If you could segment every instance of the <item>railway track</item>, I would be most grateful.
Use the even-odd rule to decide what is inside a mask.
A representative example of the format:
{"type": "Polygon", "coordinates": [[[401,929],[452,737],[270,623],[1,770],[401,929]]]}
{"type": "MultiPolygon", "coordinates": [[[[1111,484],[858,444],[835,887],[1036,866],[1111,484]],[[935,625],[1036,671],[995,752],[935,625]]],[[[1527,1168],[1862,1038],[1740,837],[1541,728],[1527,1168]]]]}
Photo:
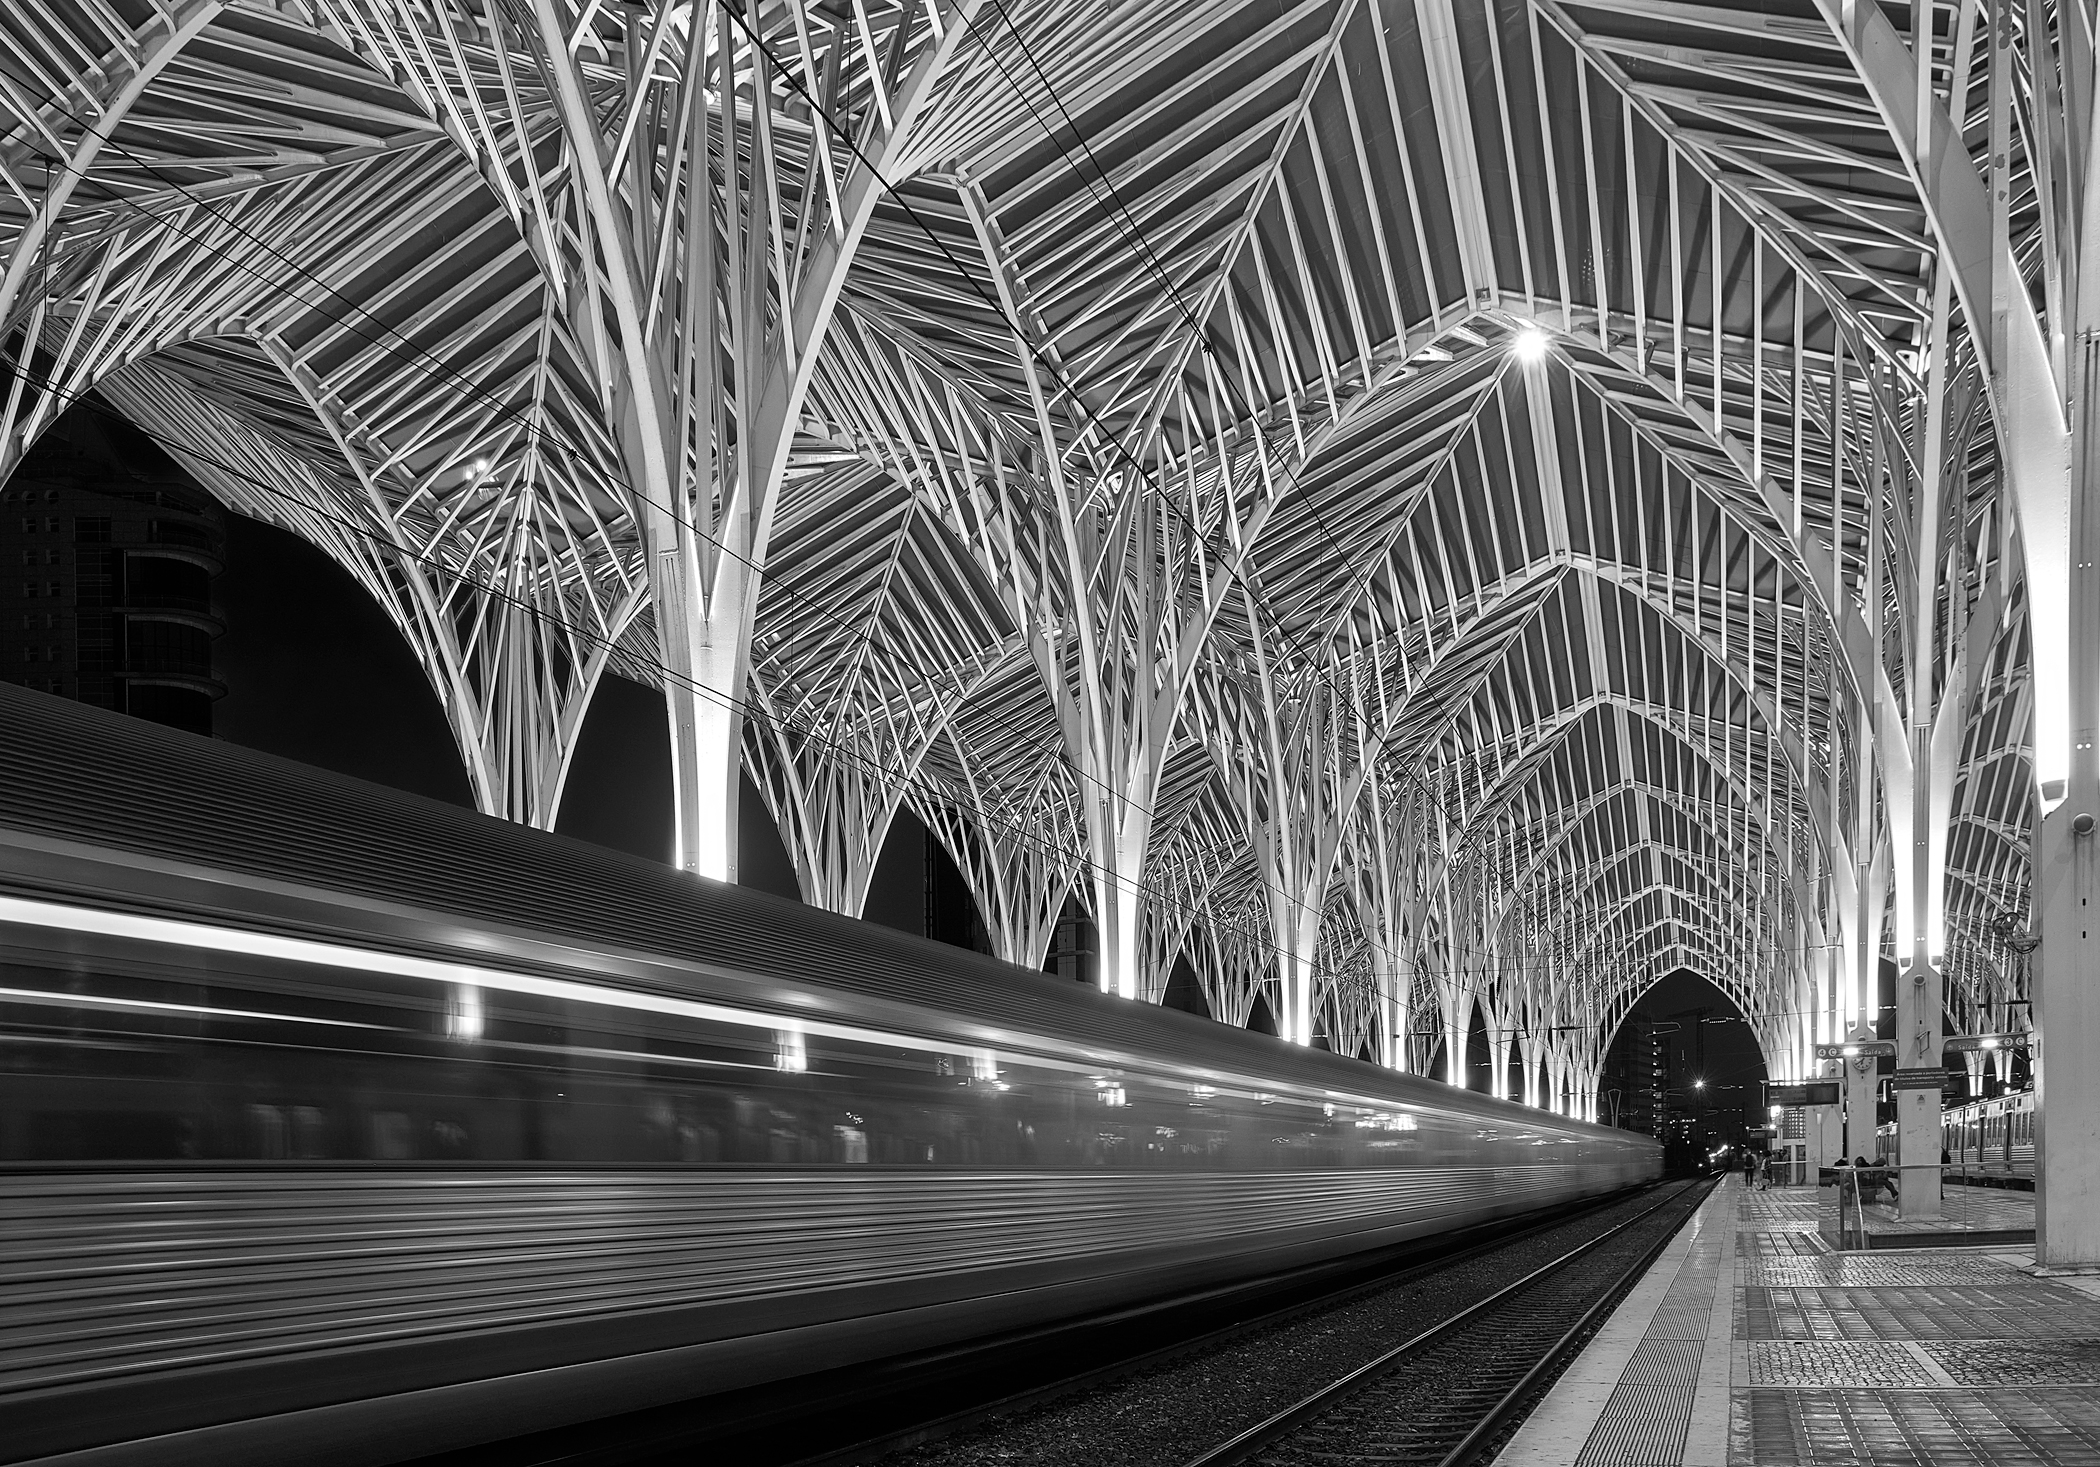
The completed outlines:
{"type": "MultiPolygon", "coordinates": [[[[890,1460],[892,1454],[921,1443],[940,1440],[986,1421],[1007,1417],[1195,1355],[1220,1344],[1413,1284],[1524,1244],[1625,1202],[1627,1194],[1609,1194],[1538,1216],[1493,1222],[1451,1237],[1409,1244],[1402,1258],[1379,1264],[1329,1263],[1265,1282],[1258,1292],[1245,1285],[1215,1290],[1224,1322],[1192,1332],[1181,1330],[1165,1345],[1124,1354],[1106,1366],[996,1397],[900,1430],[813,1455],[793,1455],[785,1467],[848,1467],[890,1460]],[[1255,1304],[1264,1294],[1284,1296],[1289,1302],[1255,1304]]],[[[1187,1313],[1198,1300],[1178,1299],[1139,1306],[1105,1322],[1111,1332],[1144,1330],[1153,1315],[1187,1313]]],[[[1071,1335],[1071,1327],[1060,1326],[1038,1332],[1048,1339],[1071,1335]]],[[[1085,1322],[1085,1330],[1099,1334],[1103,1322],[1085,1322]]],[[[1084,1356],[1092,1346],[1059,1352],[1084,1356]]]]}
{"type": "Polygon", "coordinates": [[[1704,1181],[1678,1186],[1649,1207],[1193,1459],[1186,1467],[1230,1467],[1249,1462],[1274,1467],[1333,1462],[1406,1464],[1410,1467],[1468,1467],[1485,1459],[1697,1208],[1714,1185],[1704,1181]]]}
{"type": "Polygon", "coordinates": [[[716,1460],[799,1467],[857,1467],[1027,1413],[1259,1333],[1438,1277],[1626,1206],[1634,1195],[1620,1192],[1528,1217],[1483,1224],[1455,1235],[1419,1240],[1384,1255],[1329,1261],[1259,1280],[1149,1302],[992,1341],[819,1377],[709,1400],[704,1405],[640,1413],[416,1460],[414,1467],[622,1467],[680,1461],[696,1450],[716,1460]],[[1092,1357],[1108,1363],[1075,1375],[1057,1367],[1092,1357]],[[1015,1391],[1011,1382],[1032,1377],[1044,1382],[1015,1391]],[[887,1418],[896,1425],[870,1432],[870,1424],[887,1418]],[[959,1397],[972,1403],[958,1410],[947,1404],[959,1397]]]}

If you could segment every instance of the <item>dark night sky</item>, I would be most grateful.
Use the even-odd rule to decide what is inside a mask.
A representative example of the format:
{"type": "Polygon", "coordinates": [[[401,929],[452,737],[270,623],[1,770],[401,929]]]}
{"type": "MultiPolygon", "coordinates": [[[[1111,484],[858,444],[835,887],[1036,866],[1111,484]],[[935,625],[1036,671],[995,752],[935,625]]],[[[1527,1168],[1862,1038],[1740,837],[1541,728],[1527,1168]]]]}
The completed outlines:
{"type": "MultiPolygon", "coordinates": [[[[1768,1073],[1756,1037],[1734,1002],[1708,980],[1689,971],[1680,970],[1664,977],[1633,1006],[1632,1016],[1663,1020],[1693,1008],[1712,1007],[1715,1019],[1726,1015],[1736,1022],[1705,1024],[1706,1063],[1703,1076],[1715,1095],[1714,1109],[1757,1111],[1762,1106],[1761,1085],[1768,1073]],[[1718,1089],[1730,1085],[1743,1087],[1733,1092],[1718,1089]]],[[[1690,1035],[1683,1031],[1669,1037],[1672,1043],[1689,1048],[1690,1035]]]]}
{"type": "MultiPolygon", "coordinates": [[[[437,698],[408,645],[364,590],[328,557],[289,532],[229,513],[226,567],[213,592],[228,629],[214,650],[218,674],[230,690],[215,709],[215,732],[225,740],[465,806],[473,804],[464,769],[437,698]]],[[[661,861],[670,855],[669,740],[660,692],[610,676],[602,681],[588,711],[557,823],[561,832],[661,861]]],[[[799,895],[791,865],[759,797],[747,781],[740,806],[741,883],[790,897],[799,895]]],[[[923,895],[880,871],[877,882],[888,904],[870,914],[916,930],[923,895]]],[[[909,868],[920,852],[914,848],[883,865],[909,868]]]]}

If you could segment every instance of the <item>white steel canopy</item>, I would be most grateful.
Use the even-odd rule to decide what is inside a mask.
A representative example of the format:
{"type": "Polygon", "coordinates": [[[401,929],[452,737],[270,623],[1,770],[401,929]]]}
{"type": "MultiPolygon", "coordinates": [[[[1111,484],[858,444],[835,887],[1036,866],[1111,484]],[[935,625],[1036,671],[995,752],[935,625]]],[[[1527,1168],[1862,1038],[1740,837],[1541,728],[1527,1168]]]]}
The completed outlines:
{"type": "Polygon", "coordinates": [[[1011,0],[20,0],[0,10],[0,474],[90,390],[142,425],[233,507],[300,532],[348,567],[402,627],[442,698],[484,809],[550,826],[590,693],[608,670],[667,689],[684,865],[732,876],[738,768],[757,780],[813,902],[855,914],[894,813],[912,809],[956,857],[1002,956],[1039,964],[1068,892],[1093,915],[1107,987],[1155,999],[1185,954],[1218,1017],[1242,1022],[1263,995],[1286,1035],[1416,1068],[1462,1052],[1476,1014],[1531,1102],[1590,1110],[1605,1044],[1634,997],[1675,966],[1704,972],[1740,1002],[1781,1074],[1860,1022],[1883,951],[1919,974],[1918,1017],[1988,1032],[2023,1020],[2030,838],[2069,761],[2065,374],[2092,56],[2084,14],[2001,0],[1882,10],[1837,0],[1740,8],[1675,0],[1308,0],[1014,4],[1011,0]]]}

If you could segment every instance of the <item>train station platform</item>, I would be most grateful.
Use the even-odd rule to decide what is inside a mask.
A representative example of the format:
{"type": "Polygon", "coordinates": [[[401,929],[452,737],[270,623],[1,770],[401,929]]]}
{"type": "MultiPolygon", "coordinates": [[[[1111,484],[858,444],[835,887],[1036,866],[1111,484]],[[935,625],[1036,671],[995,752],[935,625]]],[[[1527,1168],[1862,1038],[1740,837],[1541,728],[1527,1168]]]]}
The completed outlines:
{"type": "Polygon", "coordinates": [[[2031,1245],[1860,1251],[1834,1250],[1821,1233],[1816,1189],[1749,1190],[1731,1176],[1710,1197],[1498,1457],[1498,1467],[2023,1467],[2100,1467],[2100,1278],[2036,1278],[2031,1245]]]}

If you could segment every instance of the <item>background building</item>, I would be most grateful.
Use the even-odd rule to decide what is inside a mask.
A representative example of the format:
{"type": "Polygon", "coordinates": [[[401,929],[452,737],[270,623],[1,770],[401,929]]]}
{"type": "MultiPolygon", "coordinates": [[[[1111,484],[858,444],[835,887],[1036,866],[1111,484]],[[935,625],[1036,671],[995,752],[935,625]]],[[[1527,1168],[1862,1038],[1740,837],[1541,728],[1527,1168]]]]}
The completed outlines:
{"type": "Polygon", "coordinates": [[[0,678],[194,732],[211,734],[213,704],[226,690],[213,674],[213,642],[225,628],[213,610],[212,586],[224,563],[225,528],[222,510],[177,470],[121,440],[125,430],[94,414],[75,412],[45,438],[0,496],[0,678]]]}

